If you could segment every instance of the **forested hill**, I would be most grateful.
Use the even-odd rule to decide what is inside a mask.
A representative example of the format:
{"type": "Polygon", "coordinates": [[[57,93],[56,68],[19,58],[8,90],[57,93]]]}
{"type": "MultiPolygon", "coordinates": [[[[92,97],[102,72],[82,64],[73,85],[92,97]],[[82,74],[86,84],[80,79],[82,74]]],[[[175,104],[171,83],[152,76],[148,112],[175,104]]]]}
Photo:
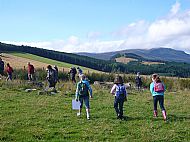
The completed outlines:
{"type": "Polygon", "coordinates": [[[101,71],[107,72],[128,73],[132,73],[141,72],[142,74],[149,75],[153,73],[159,73],[163,75],[173,76],[186,77],[190,77],[190,64],[184,63],[169,62],[165,62],[165,64],[151,65],[145,65],[140,62],[133,61],[126,64],[121,63],[117,63],[113,61],[107,61],[79,55],[68,53],[61,52],[43,49],[34,47],[26,46],[19,46],[2,43],[0,41],[0,52],[17,52],[28,53],[32,54],[51,59],[69,63],[86,67],[101,71]]]}
{"type": "Polygon", "coordinates": [[[183,62],[190,63],[190,54],[185,53],[184,51],[176,50],[170,48],[166,48],[160,47],[159,48],[145,49],[131,49],[119,51],[112,52],[98,53],[88,53],[82,52],[84,53],[78,53],[78,55],[89,56],[97,59],[108,60],[112,59],[112,58],[118,54],[132,54],[140,57],[144,59],[145,60],[158,61],[163,60],[161,61],[178,62],[183,62]]]}

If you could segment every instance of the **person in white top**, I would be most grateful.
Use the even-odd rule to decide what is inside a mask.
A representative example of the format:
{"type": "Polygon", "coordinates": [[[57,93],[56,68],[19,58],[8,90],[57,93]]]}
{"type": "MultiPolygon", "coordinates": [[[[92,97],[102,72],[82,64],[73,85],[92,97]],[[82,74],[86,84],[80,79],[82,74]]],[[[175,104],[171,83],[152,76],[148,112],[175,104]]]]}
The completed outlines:
{"type": "Polygon", "coordinates": [[[110,92],[111,94],[115,96],[114,104],[115,112],[116,110],[117,119],[123,119],[123,107],[124,101],[127,101],[127,95],[128,95],[126,90],[126,86],[124,85],[123,80],[121,76],[116,76],[115,81],[114,79],[114,84],[110,92]]]}

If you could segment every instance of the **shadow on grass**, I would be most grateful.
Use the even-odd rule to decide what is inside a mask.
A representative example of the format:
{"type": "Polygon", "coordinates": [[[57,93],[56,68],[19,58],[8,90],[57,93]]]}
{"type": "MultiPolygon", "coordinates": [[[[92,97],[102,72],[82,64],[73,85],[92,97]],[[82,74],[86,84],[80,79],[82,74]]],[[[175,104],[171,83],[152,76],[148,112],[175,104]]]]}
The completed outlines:
{"type": "Polygon", "coordinates": [[[123,116],[123,119],[121,120],[128,121],[133,121],[140,120],[144,120],[144,118],[142,117],[135,117],[123,116]]]}
{"type": "Polygon", "coordinates": [[[170,114],[172,115],[168,115],[168,121],[172,122],[181,121],[190,120],[190,116],[178,115],[170,114]]]}

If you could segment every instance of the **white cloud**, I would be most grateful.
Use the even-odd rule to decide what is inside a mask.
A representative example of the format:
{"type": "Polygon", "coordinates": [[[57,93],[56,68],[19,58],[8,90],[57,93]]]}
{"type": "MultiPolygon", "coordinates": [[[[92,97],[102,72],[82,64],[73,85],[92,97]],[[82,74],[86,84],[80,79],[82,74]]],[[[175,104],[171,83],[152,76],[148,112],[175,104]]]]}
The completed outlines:
{"type": "Polygon", "coordinates": [[[172,7],[170,11],[172,15],[174,15],[178,13],[180,9],[180,4],[177,0],[176,2],[172,7]]]}
{"type": "Polygon", "coordinates": [[[137,36],[144,34],[144,33],[147,29],[149,25],[149,23],[144,21],[145,20],[139,20],[141,21],[134,22],[128,25],[127,26],[120,29],[112,33],[112,35],[118,37],[116,36],[127,37],[125,38],[129,37],[139,35],[137,36]]]}
{"type": "Polygon", "coordinates": [[[116,40],[104,41],[98,40],[102,33],[98,32],[91,32],[87,33],[87,38],[83,40],[76,36],[73,35],[68,38],[69,39],[40,42],[10,42],[6,41],[4,42],[19,45],[26,45],[43,48],[48,49],[57,50],[65,52],[93,52],[97,53],[102,52],[106,52],[119,50],[130,49],[142,48],[144,49],[162,47],[170,47],[170,48],[183,50],[190,53],[190,10],[180,12],[180,3],[176,2],[166,16],[156,20],[151,23],[144,20],[137,21],[130,24],[125,27],[123,27],[116,31],[112,32],[109,36],[113,37],[121,40],[116,40]]]}

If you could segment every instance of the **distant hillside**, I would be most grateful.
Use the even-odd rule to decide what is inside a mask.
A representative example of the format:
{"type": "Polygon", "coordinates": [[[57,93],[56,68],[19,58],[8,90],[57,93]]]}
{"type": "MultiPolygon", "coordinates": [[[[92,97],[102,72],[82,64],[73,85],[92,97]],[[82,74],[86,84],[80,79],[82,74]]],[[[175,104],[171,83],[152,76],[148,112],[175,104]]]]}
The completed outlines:
{"type": "MultiPolygon", "coordinates": [[[[89,57],[74,54],[55,51],[38,48],[34,47],[26,46],[19,46],[1,43],[0,44],[0,53],[16,53],[18,56],[18,53],[26,54],[26,56],[30,54],[33,54],[29,56],[36,55],[37,56],[44,57],[37,60],[40,61],[44,58],[46,58],[74,65],[77,65],[105,72],[122,73],[133,73],[140,72],[145,75],[149,75],[156,72],[162,75],[172,76],[185,77],[190,77],[190,64],[184,63],[169,62],[165,62],[165,64],[152,64],[148,65],[142,64],[139,60],[143,59],[143,60],[148,58],[145,58],[147,53],[146,53],[141,50],[135,50],[139,52],[137,52],[128,54],[125,54],[125,56],[133,56],[133,58],[138,58],[138,61],[130,61],[128,64],[118,63],[113,60],[108,61],[104,60],[96,59],[89,57]],[[140,55],[136,53],[141,53],[141,55],[140,55]]],[[[150,53],[153,55],[158,53],[161,54],[158,51],[152,50],[146,50],[153,53],[150,53]]],[[[175,55],[175,57],[180,56],[176,52],[173,52],[173,55],[175,55]]],[[[161,55],[159,59],[163,56],[168,56],[163,54],[161,55]]],[[[185,56],[186,58],[186,54],[179,52],[185,56]]],[[[108,53],[106,53],[100,55],[104,56],[108,53]]],[[[50,60],[48,63],[51,64],[50,60]]],[[[149,60],[151,59],[150,57],[149,60]]]]}
{"type": "Polygon", "coordinates": [[[149,50],[141,49],[135,49],[125,50],[113,52],[101,53],[97,54],[91,53],[78,53],[79,55],[83,55],[96,58],[98,59],[109,60],[114,56],[117,54],[126,54],[126,53],[130,54],[134,54],[134,55],[142,57],[144,60],[159,61],[179,62],[183,62],[190,63],[190,55],[184,52],[185,51],[176,50],[168,48],[154,48],[149,50]]]}
{"type": "MultiPolygon", "coordinates": [[[[47,65],[49,65],[49,64],[53,66],[53,65],[57,65],[60,71],[64,71],[63,70],[68,72],[71,69],[69,68],[75,65],[71,64],[54,60],[46,58],[31,54],[27,53],[12,53],[6,54],[8,53],[2,53],[0,57],[6,62],[4,63],[10,63],[13,67],[18,69],[22,69],[27,66],[27,63],[30,62],[36,67],[34,68],[45,69],[46,69],[47,65]]],[[[79,66],[82,68],[84,72],[89,72],[87,71],[94,72],[99,72],[95,70],[88,68],[79,66]]]]}

